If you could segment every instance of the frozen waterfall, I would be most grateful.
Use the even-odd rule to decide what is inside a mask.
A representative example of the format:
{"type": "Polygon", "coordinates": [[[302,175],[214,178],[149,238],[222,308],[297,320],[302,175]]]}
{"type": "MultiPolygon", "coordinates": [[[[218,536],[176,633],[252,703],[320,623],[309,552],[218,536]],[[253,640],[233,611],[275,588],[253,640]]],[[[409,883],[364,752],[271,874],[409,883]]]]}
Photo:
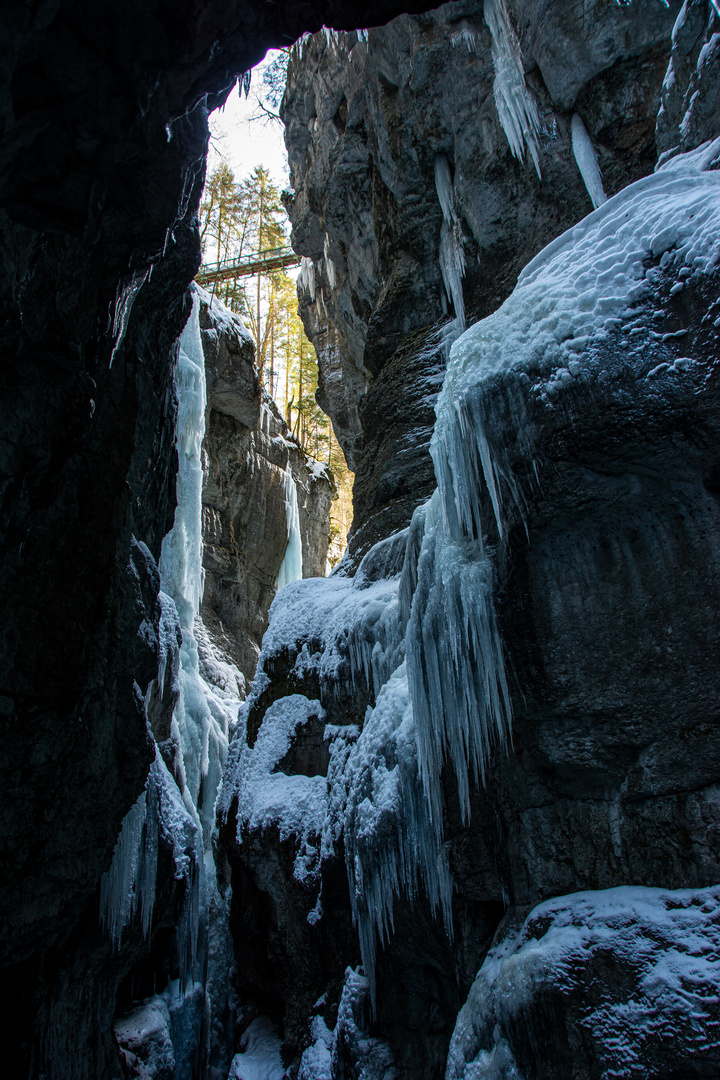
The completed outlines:
{"type": "Polygon", "coordinates": [[[278,591],[288,583],[301,579],[303,574],[302,555],[302,545],[296,484],[289,462],[285,472],[283,483],[286,513],[287,533],[287,545],[284,557],[278,575],[276,587],[278,591]]]}

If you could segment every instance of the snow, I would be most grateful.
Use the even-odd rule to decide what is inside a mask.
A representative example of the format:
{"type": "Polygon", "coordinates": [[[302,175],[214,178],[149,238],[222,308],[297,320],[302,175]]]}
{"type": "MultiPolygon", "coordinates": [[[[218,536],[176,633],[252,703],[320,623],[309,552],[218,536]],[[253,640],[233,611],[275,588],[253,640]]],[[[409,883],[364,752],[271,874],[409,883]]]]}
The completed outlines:
{"type": "MultiPolygon", "coordinates": [[[[327,778],[288,776],[275,771],[313,710],[322,720],[320,703],[296,693],[268,708],[254,748],[246,747],[242,733],[233,747],[233,772],[223,795],[223,813],[238,796],[240,830],[277,828],[282,838],[295,837],[295,874],[300,880],[317,885],[319,862],[344,846],[351,898],[361,946],[368,1000],[374,999],[374,950],[392,931],[394,898],[402,891],[412,901],[421,886],[450,928],[451,881],[444,852],[442,768],[452,763],[463,817],[469,817],[471,781],[482,784],[490,756],[509,745],[512,718],[502,647],[494,609],[494,548],[505,543],[504,506],[520,497],[504,467],[502,453],[487,438],[481,391],[488,381],[505,372],[537,376],[545,400],[594,375],[593,352],[641,300],[653,298],[659,276],[672,266],[680,282],[714,269],[719,252],[720,173],[702,171],[720,155],[720,141],[678,158],[609,199],[538,255],[521,274],[514,293],[497,311],[465,332],[452,346],[431,444],[438,487],[430,502],[416,511],[409,528],[382,541],[366,555],[353,579],[338,571],[327,579],[297,580],[286,585],[272,604],[259,667],[244,717],[259,702],[275,657],[289,657],[295,686],[307,677],[324,703],[365,692],[369,704],[362,727],[327,728],[330,761],[327,778]]],[[[474,1076],[512,1076],[512,1046],[503,1034],[479,1047],[474,1076]]],[[[440,156],[436,161],[436,185],[445,228],[455,221],[449,164],[440,156]]],[[[694,363],[688,356],[672,363],[672,378],[683,379],[694,363]]],[[[667,373],[655,359],[638,372],[654,379],[667,373]]],[[[315,1043],[321,1070],[327,1064],[323,1034],[315,1043]]],[[[646,329],[626,325],[628,342],[646,329]]],[[[321,894],[310,917],[322,917],[321,894]]]]}
{"type": "Polygon", "coordinates": [[[245,1048],[233,1058],[229,1074],[228,1080],[284,1080],[286,1072],[282,1062],[281,1049],[282,1042],[273,1023],[268,1017],[258,1016],[244,1032],[241,1045],[245,1048]]]}
{"type": "Polygon", "coordinates": [[[576,113],[572,116],[571,127],[572,146],[575,159],[594,208],[598,207],[608,200],[604,190],[601,173],[596,152],[589,135],[580,116],[576,113]]]}
{"type": "Polygon", "coordinates": [[[313,1041],[303,1053],[299,1067],[298,1080],[333,1080],[332,1063],[332,1056],[333,1034],[321,1016],[317,1016],[312,1019],[310,1026],[310,1035],[313,1041]]]}
{"type": "Polygon", "coordinates": [[[700,171],[717,157],[720,144],[713,144],[669,161],[663,168],[624,189],[546,247],[522,272],[513,293],[497,311],[468,330],[452,347],[446,377],[436,408],[438,418],[431,444],[445,514],[456,532],[459,527],[470,536],[482,532],[477,499],[484,483],[502,530],[498,467],[483,435],[481,414],[474,400],[474,391],[496,373],[515,369],[535,372],[538,366],[552,391],[585,377],[592,359],[592,344],[603,342],[635,303],[651,296],[657,270],[645,266],[649,256],[693,273],[707,273],[715,266],[720,250],[716,224],[720,203],[720,173],[700,171]],[[474,431],[478,448],[468,435],[474,431]]]}
{"type": "Polygon", "coordinates": [[[499,118],[513,155],[522,162],[527,149],[539,178],[541,174],[538,155],[538,137],[541,127],[539,110],[535,98],[526,86],[520,44],[510,19],[505,0],[484,0],[484,16],[491,35],[491,49],[495,76],[493,91],[499,118]]]}
{"type": "Polygon", "coordinates": [[[233,312],[214,295],[195,283],[193,289],[202,304],[206,305],[210,310],[210,315],[213,326],[202,333],[216,337],[228,334],[237,336],[240,340],[252,344],[254,340],[250,331],[241,318],[233,312]]]}
{"type": "Polygon", "coordinates": [[[326,480],[330,483],[330,472],[328,464],[312,458],[309,458],[306,463],[311,478],[315,481],[322,479],[326,480]]]}
{"type": "Polygon", "coordinates": [[[280,590],[288,583],[301,579],[303,574],[302,555],[302,545],[296,485],[289,462],[284,477],[284,488],[287,528],[287,544],[285,554],[277,578],[276,589],[280,590]]]}
{"type": "Polygon", "coordinates": [[[553,987],[578,1014],[581,1027],[597,1049],[598,1065],[604,1077],[640,1078],[647,1075],[648,1046],[659,1045],[670,1072],[671,1056],[679,1053],[682,1062],[720,1045],[720,888],[677,890],[624,886],[601,891],[581,892],[547,901],[534,908],[519,931],[508,931],[499,945],[489,951],[458,1018],[449,1050],[447,1080],[488,1080],[502,1073],[493,1070],[502,1056],[510,1062],[513,1027],[531,1006],[543,987],[553,987]],[[623,992],[611,982],[589,994],[593,958],[622,972],[623,992]]]}
{"type": "MultiPolygon", "coordinates": [[[[314,717],[321,720],[325,714],[320,702],[295,693],[274,702],[266,712],[255,743],[251,749],[242,739],[234,744],[222,805],[224,814],[229,810],[228,800],[234,792],[238,794],[237,833],[239,843],[251,832],[263,832],[277,826],[281,842],[293,837],[298,841],[294,872],[296,879],[312,884],[318,868],[320,842],[327,811],[327,782],[324,776],[289,775],[276,769],[289,750],[296,732],[314,717]]],[[[244,725],[249,707],[248,702],[241,712],[240,722],[244,725]]]]}
{"type": "Polygon", "coordinates": [[[357,587],[356,580],[335,574],[328,578],[312,578],[292,582],[277,596],[270,609],[268,629],[263,640],[263,655],[272,655],[284,649],[298,654],[294,670],[300,677],[307,666],[317,667],[322,685],[330,692],[367,686],[377,691],[398,664],[397,596],[399,577],[373,582],[366,588],[357,587]]]}

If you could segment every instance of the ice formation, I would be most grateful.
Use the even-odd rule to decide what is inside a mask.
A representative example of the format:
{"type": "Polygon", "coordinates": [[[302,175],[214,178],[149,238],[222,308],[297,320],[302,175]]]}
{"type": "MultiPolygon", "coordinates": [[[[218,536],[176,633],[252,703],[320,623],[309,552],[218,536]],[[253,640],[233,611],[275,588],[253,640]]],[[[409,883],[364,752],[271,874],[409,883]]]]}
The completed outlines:
{"type": "Polygon", "coordinates": [[[364,971],[368,976],[372,1001],[375,997],[375,963],[376,931],[381,944],[390,938],[393,925],[393,897],[402,893],[412,900],[422,885],[432,906],[441,910],[447,930],[450,934],[452,884],[440,833],[430,817],[430,807],[419,781],[418,746],[406,671],[403,662],[382,687],[374,709],[369,711],[361,734],[344,763],[343,781],[347,792],[343,826],[350,893],[354,920],[357,926],[364,971]]]}
{"type": "Polygon", "coordinates": [[[702,1055],[720,1045],[717,1019],[720,1000],[720,897],[718,888],[669,891],[652,888],[626,886],[600,891],[579,892],[537,905],[518,931],[506,933],[501,944],[489,951],[457,1020],[448,1055],[447,1080],[492,1080],[499,1076],[518,1076],[511,1045],[532,1014],[542,1009],[542,987],[555,987],[553,1010],[559,1017],[562,997],[594,1050],[600,1074],[632,1080],[648,1075],[647,1046],[661,1037],[663,1041],[663,1063],[670,1075],[680,1047],[679,1076],[691,1059],[702,1073],[702,1055]],[[601,975],[610,965],[622,970],[625,992],[621,1000],[608,994],[604,1001],[601,975]],[[590,984],[598,986],[596,994],[588,994],[590,984]]]}
{"type": "Polygon", "coordinates": [[[282,1041],[273,1022],[268,1017],[258,1016],[248,1027],[242,1036],[242,1050],[233,1058],[228,1080],[284,1080],[286,1073],[282,1060],[281,1051],[282,1041]]]}
{"type": "Polygon", "coordinates": [[[115,947],[137,916],[146,936],[151,928],[155,892],[159,841],[172,852],[175,876],[182,884],[182,906],[176,928],[178,979],[155,999],[155,1019],[169,1010],[171,1039],[176,1067],[175,1080],[191,1080],[193,1060],[201,1047],[211,1002],[202,982],[220,961],[208,953],[209,912],[218,902],[211,845],[218,789],[227,748],[228,727],[238,708],[236,671],[218,658],[203,659],[205,671],[209,663],[220,684],[210,686],[201,675],[198,638],[203,640],[206,654],[211,647],[198,616],[202,593],[202,444],[204,432],[205,394],[204,358],[199,325],[199,295],[195,289],[191,316],[180,340],[176,379],[178,402],[177,444],[178,450],[177,506],[173,528],[163,542],[160,570],[161,581],[157,689],[161,698],[169,692],[177,699],[170,729],[175,752],[173,777],[157,752],[143,793],[125,818],[110,869],[101,882],[101,919],[115,947]],[[169,677],[168,666],[180,645],[179,668],[174,662],[169,677]]]}
{"type": "Polygon", "coordinates": [[[214,809],[227,747],[228,724],[234,717],[233,705],[222,699],[202,678],[199,671],[198,646],[194,629],[200,606],[203,585],[202,498],[202,443],[204,435],[205,397],[204,357],[199,325],[199,298],[194,294],[192,313],[181,339],[176,376],[178,399],[177,441],[179,462],[177,485],[177,506],[173,528],[163,541],[160,568],[162,587],[177,609],[182,632],[180,660],[180,698],[173,717],[173,733],[181,751],[181,784],[191,809],[198,813],[207,845],[214,827],[214,809]]]}
{"type": "Polygon", "coordinates": [[[326,232],[324,242],[324,262],[327,276],[330,287],[334,288],[336,284],[336,273],[335,266],[330,254],[330,239],[328,234],[326,232]]]}
{"type": "Polygon", "coordinates": [[[114,343],[109,364],[110,368],[124,340],[135,300],[140,290],[149,276],[150,271],[135,271],[129,281],[118,286],[113,318],[113,333],[114,343]]]}
{"type": "Polygon", "coordinates": [[[523,162],[526,149],[533,162],[537,175],[541,176],[538,153],[538,138],[541,127],[540,115],[536,99],[526,85],[520,44],[510,19],[505,0],[484,0],[484,17],[490,31],[492,56],[495,75],[493,90],[499,118],[513,155],[523,162]]]}
{"type": "Polygon", "coordinates": [[[451,299],[455,311],[457,330],[461,333],[465,328],[465,314],[462,281],[465,271],[465,260],[462,239],[462,230],[454,205],[452,180],[448,161],[444,155],[438,154],[435,159],[434,167],[436,188],[443,215],[439,249],[439,259],[441,272],[447,296],[451,299]]]}
{"type": "Polygon", "coordinates": [[[300,271],[298,277],[298,282],[301,288],[310,293],[311,302],[315,300],[315,266],[313,260],[304,256],[301,259],[300,271]]]}
{"type": "Polygon", "coordinates": [[[494,613],[492,562],[480,539],[468,536],[460,525],[444,514],[439,493],[435,493],[426,519],[425,534],[418,564],[418,582],[413,599],[406,640],[408,679],[417,728],[419,769],[432,820],[439,829],[442,816],[442,794],[439,781],[443,761],[449,759],[454,767],[463,818],[469,817],[469,774],[477,781],[484,778],[486,762],[493,747],[504,742],[509,732],[511,712],[501,644],[494,613]]]}
{"type": "MultiPolygon", "coordinates": [[[[452,347],[447,374],[437,405],[438,422],[432,442],[436,468],[452,442],[458,448],[454,458],[459,462],[466,460],[461,445],[466,433],[458,406],[473,390],[495,373],[532,367],[541,358],[544,372],[564,370],[572,377],[580,377],[592,354],[591,343],[605,341],[632,305],[653,293],[653,269],[646,266],[647,257],[664,260],[690,272],[708,273],[716,264],[720,250],[716,224],[720,201],[720,173],[705,170],[720,155],[720,140],[691,153],[673,158],[654,173],[628,186],[543,249],[522,271],[514,291],[498,310],[469,329],[452,347]]],[[[452,480],[462,519],[472,520],[473,486],[460,471],[452,480]]]]}
{"type": "Polygon", "coordinates": [[[303,571],[302,560],[302,544],[296,483],[289,462],[283,480],[286,513],[287,535],[287,544],[285,554],[278,575],[276,586],[278,591],[289,583],[302,578],[303,571]]]}
{"type": "Polygon", "coordinates": [[[477,31],[470,25],[466,19],[461,19],[457,26],[451,32],[450,39],[454,48],[464,42],[469,52],[473,53],[477,51],[478,38],[477,37],[477,31]]]}
{"type": "Polygon", "coordinates": [[[185,926],[178,940],[179,963],[189,971],[192,960],[196,935],[194,911],[197,906],[199,831],[162,759],[157,751],[144,790],[124,819],[110,869],[101,879],[100,917],[114,946],[119,949],[124,934],[131,924],[135,914],[139,912],[144,936],[150,931],[155,898],[159,838],[172,850],[176,879],[184,881],[187,913],[185,926]]]}
{"type": "Polygon", "coordinates": [[[604,190],[601,171],[598,162],[595,148],[580,116],[576,113],[572,117],[571,126],[572,146],[574,156],[592,203],[595,209],[608,200],[604,190]]]}

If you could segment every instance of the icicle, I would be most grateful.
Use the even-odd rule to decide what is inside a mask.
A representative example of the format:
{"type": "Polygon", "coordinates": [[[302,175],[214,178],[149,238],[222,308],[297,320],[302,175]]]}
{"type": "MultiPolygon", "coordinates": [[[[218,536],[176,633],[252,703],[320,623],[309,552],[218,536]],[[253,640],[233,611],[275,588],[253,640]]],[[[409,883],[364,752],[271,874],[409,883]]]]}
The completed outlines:
{"type": "Polygon", "coordinates": [[[437,154],[434,163],[434,171],[436,190],[445,222],[452,225],[456,218],[454,207],[452,179],[448,160],[444,154],[437,154]]]}
{"type": "Polygon", "coordinates": [[[441,227],[441,233],[439,253],[440,268],[446,292],[451,299],[454,307],[458,328],[462,332],[465,328],[465,317],[462,281],[465,271],[465,260],[459,221],[451,227],[445,220],[441,227]]]}
{"type": "Polygon", "coordinates": [[[160,821],[160,763],[156,753],[156,759],[151,766],[144,790],[124,818],[119,838],[116,844],[110,869],[101,879],[100,920],[115,949],[119,949],[125,932],[131,924],[136,913],[140,913],[143,936],[147,938],[150,932],[155,901],[160,821]]]}
{"type": "Polygon", "coordinates": [[[580,116],[576,112],[571,119],[572,146],[575,159],[593,205],[595,209],[607,201],[607,196],[604,190],[601,171],[598,162],[595,148],[580,116]]]}
{"type": "Polygon", "coordinates": [[[243,93],[247,100],[251,86],[252,72],[253,71],[249,70],[244,72],[240,78],[238,84],[238,89],[239,95],[242,99],[243,93]]]}
{"type": "Polygon", "coordinates": [[[326,232],[324,242],[324,260],[327,277],[331,288],[334,288],[336,284],[336,273],[334,264],[330,254],[330,239],[328,234],[326,232]]]}
{"type": "Polygon", "coordinates": [[[464,42],[467,46],[468,52],[473,53],[477,51],[477,31],[470,25],[466,19],[462,19],[458,25],[451,33],[450,38],[452,46],[456,47],[464,42]]]}
{"type": "Polygon", "coordinates": [[[304,256],[301,259],[300,271],[298,276],[298,280],[300,287],[310,294],[311,301],[315,301],[315,266],[313,260],[304,256]]]}
{"type": "Polygon", "coordinates": [[[484,17],[491,34],[492,57],[495,73],[493,91],[499,118],[513,155],[523,162],[526,147],[532,159],[537,175],[541,176],[538,154],[538,138],[541,128],[540,114],[535,98],[526,85],[519,41],[511,23],[505,0],[484,0],[484,17]]]}
{"type": "Polygon", "coordinates": [[[284,477],[284,488],[287,530],[287,544],[285,554],[278,575],[276,586],[277,591],[290,582],[302,579],[302,541],[301,537],[296,485],[289,462],[284,477]]]}
{"type": "Polygon", "coordinates": [[[446,293],[454,306],[458,331],[462,332],[465,328],[465,317],[462,281],[465,271],[465,262],[461,226],[454,206],[453,189],[449,163],[444,154],[438,154],[435,159],[434,167],[436,190],[443,214],[439,250],[439,262],[446,293]]]}
{"type": "Polygon", "coordinates": [[[115,949],[119,949],[124,932],[130,924],[139,903],[138,886],[138,873],[143,854],[143,835],[146,817],[146,792],[145,789],[125,816],[118,840],[116,844],[110,869],[101,879],[100,915],[101,923],[106,930],[115,949]]]}
{"type": "Polygon", "coordinates": [[[418,578],[406,639],[408,681],[417,727],[420,775],[430,806],[430,816],[438,828],[442,818],[442,791],[439,779],[444,761],[449,759],[454,768],[463,819],[469,818],[469,776],[482,781],[492,746],[502,744],[509,732],[511,712],[501,645],[493,608],[493,575],[491,561],[480,540],[461,539],[451,536],[437,492],[426,521],[426,531],[418,567],[418,578]]]}
{"type": "Polygon", "coordinates": [[[109,364],[110,368],[124,340],[127,330],[133,305],[140,290],[150,274],[150,269],[142,272],[136,271],[132,276],[130,281],[118,286],[113,319],[113,331],[114,343],[109,364]]]}

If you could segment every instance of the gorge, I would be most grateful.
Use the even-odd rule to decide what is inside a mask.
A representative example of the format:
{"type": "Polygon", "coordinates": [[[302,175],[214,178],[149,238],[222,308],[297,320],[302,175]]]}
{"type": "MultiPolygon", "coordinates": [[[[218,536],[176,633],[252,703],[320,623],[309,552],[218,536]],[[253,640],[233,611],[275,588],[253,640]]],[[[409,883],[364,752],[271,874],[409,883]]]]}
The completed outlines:
{"type": "Polygon", "coordinates": [[[719,449],[717,387],[720,13],[713,0],[454,0],[433,10],[425,3],[281,3],[52,0],[8,5],[4,27],[1,200],[2,404],[2,962],[10,999],[1,1013],[5,1075],[41,1080],[140,1077],[157,1080],[451,1080],[720,1077],[719,449]],[[196,216],[205,172],[209,114],[271,45],[291,48],[282,108],[292,190],[285,198],[300,268],[299,309],[319,362],[318,396],[355,475],[353,523],[341,564],[325,577],[332,475],[305,455],[261,385],[243,322],[192,282],[201,260],[196,216]]]}

